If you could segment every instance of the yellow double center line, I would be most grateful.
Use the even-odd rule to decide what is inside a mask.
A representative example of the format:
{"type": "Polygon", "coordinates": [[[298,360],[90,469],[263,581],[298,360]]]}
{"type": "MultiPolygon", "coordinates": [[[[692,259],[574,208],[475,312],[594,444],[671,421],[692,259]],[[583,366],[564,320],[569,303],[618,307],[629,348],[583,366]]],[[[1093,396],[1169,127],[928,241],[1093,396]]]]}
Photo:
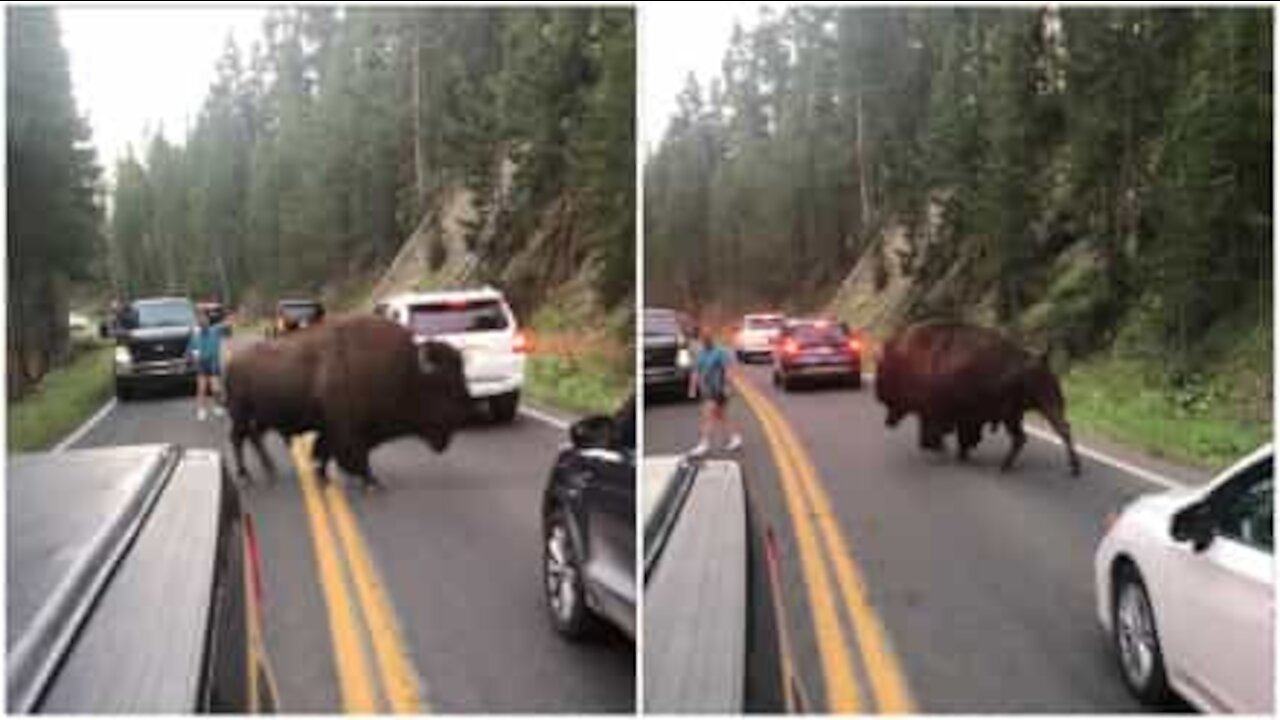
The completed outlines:
{"type": "Polygon", "coordinates": [[[414,714],[428,711],[420,676],[414,668],[387,595],[344,493],[337,483],[321,484],[316,477],[311,458],[312,436],[307,436],[293,441],[291,450],[309,519],[320,581],[326,605],[343,709],[350,713],[392,712],[414,714]],[[378,683],[387,701],[384,707],[379,702],[378,683]],[[371,649],[374,663],[368,658],[371,649]]]}
{"type": "Polygon", "coordinates": [[[805,450],[774,404],[747,381],[735,376],[733,382],[761,423],[781,478],[782,488],[795,534],[823,673],[829,711],[841,713],[911,713],[915,710],[907,684],[882,624],[868,600],[865,584],[855,564],[846,538],[831,507],[830,500],[805,450]],[[859,651],[875,706],[867,708],[840,618],[846,619],[859,651]]]}

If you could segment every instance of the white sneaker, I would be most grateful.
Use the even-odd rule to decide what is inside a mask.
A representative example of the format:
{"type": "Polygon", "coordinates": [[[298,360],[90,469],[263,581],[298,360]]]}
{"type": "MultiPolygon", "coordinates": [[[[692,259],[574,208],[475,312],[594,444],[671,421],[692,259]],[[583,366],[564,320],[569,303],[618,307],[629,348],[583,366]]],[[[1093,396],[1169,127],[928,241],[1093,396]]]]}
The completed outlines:
{"type": "Polygon", "coordinates": [[[697,458],[706,454],[709,449],[708,445],[705,441],[701,441],[686,454],[690,457],[697,458]]]}
{"type": "Polygon", "coordinates": [[[207,420],[208,416],[207,410],[203,407],[198,407],[197,409],[196,416],[198,421],[203,422],[207,420]]]}
{"type": "Polygon", "coordinates": [[[732,452],[741,448],[743,443],[742,438],[740,434],[734,434],[725,447],[726,451],[732,452]]]}
{"type": "Polygon", "coordinates": [[[220,405],[215,404],[212,408],[212,412],[214,417],[221,418],[225,417],[225,412],[224,408],[220,405]]]}

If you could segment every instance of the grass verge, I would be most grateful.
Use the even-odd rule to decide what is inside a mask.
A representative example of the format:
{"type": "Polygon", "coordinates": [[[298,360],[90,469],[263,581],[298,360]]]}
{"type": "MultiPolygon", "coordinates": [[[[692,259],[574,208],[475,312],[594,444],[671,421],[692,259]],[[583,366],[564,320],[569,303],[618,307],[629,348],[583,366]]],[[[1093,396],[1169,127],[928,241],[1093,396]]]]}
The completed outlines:
{"type": "Polygon", "coordinates": [[[111,360],[114,346],[96,346],[81,353],[69,364],[49,372],[32,392],[20,400],[9,404],[7,422],[7,447],[10,452],[21,452],[47,449],[89,417],[108,399],[112,391],[111,360]]]}
{"type": "Polygon", "coordinates": [[[525,394],[535,401],[571,412],[586,414],[614,412],[634,390],[633,368],[634,362],[631,347],[618,339],[630,336],[631,315],[624,310],[615,311],[606,316],[585,303],[570,303],[562,299],[558,302],[547,303],[535,313],[530,324],[535,345],[526,365],[525,394]]]}
{"type": "Polygon", "coordinates": [[[1136,360],[1109,358],[1078,364],[1063,378],[1069,418],[1080,430],[1097,434],[1156,456],[1213,470],[1222,469],[1271,438],[1271,423],[1253,412],[1242,412],[1225,379],[1186,383],[1173,390],[1166,379],[1154,377],[1152,372],[1136,360]]]}

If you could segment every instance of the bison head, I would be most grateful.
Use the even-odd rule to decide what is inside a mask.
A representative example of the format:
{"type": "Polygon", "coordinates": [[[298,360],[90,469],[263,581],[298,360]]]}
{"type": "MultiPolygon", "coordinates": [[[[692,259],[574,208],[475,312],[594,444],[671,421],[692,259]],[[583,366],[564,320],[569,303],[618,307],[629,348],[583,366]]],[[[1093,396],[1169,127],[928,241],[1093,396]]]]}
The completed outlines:
{"type": "Polygon", "coordinates": [[[435,341],[427,341],[417,348],[418,367],[427,402],[421,403],[421,411],[419,433],[436,452],[441,452],[448,448],[454,430],[465,421],[472,402],[467,388],[462,354],[451,345],[435,341]]]}

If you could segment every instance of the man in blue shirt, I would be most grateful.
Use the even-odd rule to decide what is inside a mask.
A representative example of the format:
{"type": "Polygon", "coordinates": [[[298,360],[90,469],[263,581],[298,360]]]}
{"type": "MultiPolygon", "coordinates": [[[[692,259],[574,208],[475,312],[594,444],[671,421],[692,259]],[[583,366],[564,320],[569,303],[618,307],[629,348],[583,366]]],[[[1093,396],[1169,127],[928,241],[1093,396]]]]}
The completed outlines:
{"type": "Polygon", "coordinates": [[[700,457],[708,452],[712,433],[718,428],[730,437],[725,449],[733,452],[742,446],[742,436],[735,431],[726,414],[726,407],[728,399],[728,368],[733,359],[731,353],[717,342],[713,334],[707,330],[702,330],[700,347],[690,379],[689,395],[695,398],[700,390],[702,401],[702,411],[699,443],[688,453],[692,457],[700,457]]]}
{"type": "Polygon", "coordinates": [[[215,397],[221,393],[216,384],[220,376],[222,361],[222,343],[226,329],[222,324],[211,325],[207,313],[202,310],[197,311],[198,327],[190,336],[187,351],[197,365],[197,419],[203,421],[207,419],[209,413],[208,406],[212,398],[212,410],[215,415],[221,418],[225,412],[215,397]]]}

